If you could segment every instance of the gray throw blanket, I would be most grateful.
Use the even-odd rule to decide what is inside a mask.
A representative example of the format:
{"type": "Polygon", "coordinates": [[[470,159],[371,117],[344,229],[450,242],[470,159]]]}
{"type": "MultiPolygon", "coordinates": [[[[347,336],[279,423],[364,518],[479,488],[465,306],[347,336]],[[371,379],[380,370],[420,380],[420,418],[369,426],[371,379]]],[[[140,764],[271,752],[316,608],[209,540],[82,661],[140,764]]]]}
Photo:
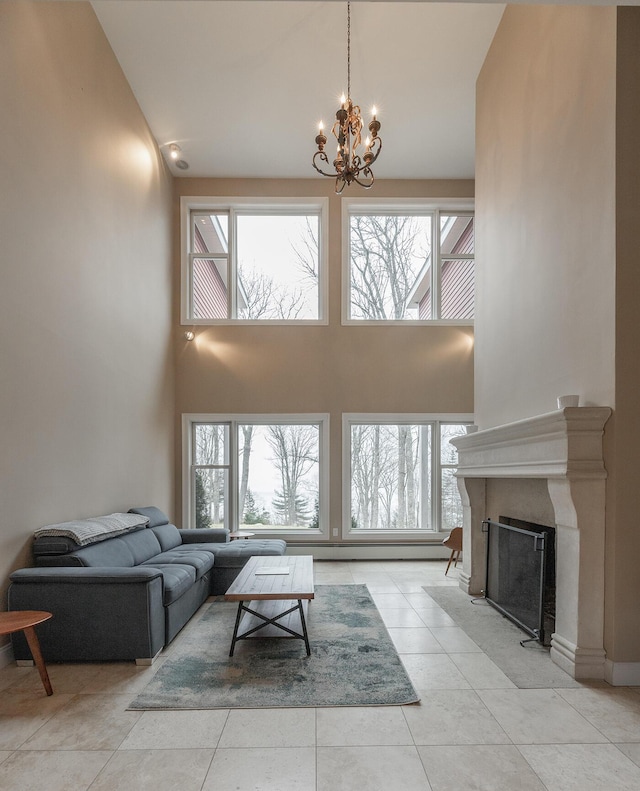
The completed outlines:
{"type": "Polygon", "coordinates": [[[119,535],[148,524],[149,518],[138,514],[122,513],[114,513],[106,516],[71,521],[63,523],[48,525],[35,531],[35,538],[46,536],[58,536],[70,538],[78,545],[83,546],[107,539],[119,535]]]}

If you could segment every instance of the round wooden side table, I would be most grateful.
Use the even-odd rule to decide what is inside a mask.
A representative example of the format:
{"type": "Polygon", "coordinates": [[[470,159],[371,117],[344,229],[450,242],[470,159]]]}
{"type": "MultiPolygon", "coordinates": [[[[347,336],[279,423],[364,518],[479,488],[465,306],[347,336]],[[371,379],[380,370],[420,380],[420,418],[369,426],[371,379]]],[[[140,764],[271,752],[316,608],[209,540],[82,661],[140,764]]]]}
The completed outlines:
{"type": "Polygon", "coordinates": [[[52,618],[52,613],[44,611],[13,611],[0,613],[0,635],[10,634],[19,631],[23,631],[46,692],[48,696],[53,694],[52,688],[44,660],[41,653],[40,646],[34,627],[39,624],[52,618]]]}

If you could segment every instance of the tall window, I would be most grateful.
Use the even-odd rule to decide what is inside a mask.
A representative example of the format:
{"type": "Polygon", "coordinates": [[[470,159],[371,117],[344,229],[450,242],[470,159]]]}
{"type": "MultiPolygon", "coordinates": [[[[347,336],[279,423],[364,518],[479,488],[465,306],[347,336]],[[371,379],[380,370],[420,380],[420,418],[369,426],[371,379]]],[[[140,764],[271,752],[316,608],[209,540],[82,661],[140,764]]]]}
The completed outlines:
{"type": "Polygon", "coordinates": [[[344,488],[349,494],[349,532],[352,537],[373,533],[402,534],[447,531],[461,523],[462,509],[454,473],[457,465],[457,449],[448,440],[465,433],[467,423],[422,419],[418,415],[405,418],[361,415],[345,417],[345,468],[349,476],[349,486],[344,488]]]}
{"type": "Polygon", "coordinates": [[[187,509],[185,524],[200,528],[224,526],[232,530],[248,528],[255,532],[299,532],[311,535],[321,532],[325,516],[326,485],[325,416],[243,416],[239,418],[231,416],[187,416],[185,420],[185,502],[187,509]]]}
{"type": "Polygon", "coordinates": [[[183,285],[182,323],[269,322],[319,322],[324,320],[326,267],[324,263],[326,230],[325,225],[326,201],[288,203],[182,198],[183,285]]]}
{"type": "Polygon", "coordinates": [[[474,220],[472,210],[448,210],[427,207],[423,204],[367,204],[345,201],[346,257],[348,262],[346,284],[345,317],[347,321],[472,321],[474,316],[474,220]]]}

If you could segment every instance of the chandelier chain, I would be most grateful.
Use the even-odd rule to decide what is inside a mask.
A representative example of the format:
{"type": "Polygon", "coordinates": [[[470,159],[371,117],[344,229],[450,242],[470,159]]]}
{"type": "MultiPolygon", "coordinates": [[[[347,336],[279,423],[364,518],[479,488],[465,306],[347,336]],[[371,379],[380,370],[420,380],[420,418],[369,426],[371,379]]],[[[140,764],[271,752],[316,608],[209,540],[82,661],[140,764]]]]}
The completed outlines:
{"type": "Polygon", "coordinates": [[[347,97],[349,100],[351,96],[350,87],[350,36],[351,27],[350,4],[350,0],[347,4],[347,60],[347,72],[348,78],[347,93],[347,97]]]}

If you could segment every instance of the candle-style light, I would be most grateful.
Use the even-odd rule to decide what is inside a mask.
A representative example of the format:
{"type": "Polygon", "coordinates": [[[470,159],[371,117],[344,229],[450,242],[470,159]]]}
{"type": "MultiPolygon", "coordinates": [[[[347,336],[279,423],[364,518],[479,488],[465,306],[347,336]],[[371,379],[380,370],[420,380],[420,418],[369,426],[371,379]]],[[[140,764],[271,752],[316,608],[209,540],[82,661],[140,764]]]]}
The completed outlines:
{"type": "Polygon", "coordinates": [[[371,167],[379,155],[382,147],[382,141],[378,134],[381,126],[377,118],[377,107],[372,107],[372,120],[368,123],[369,136],[366,140],[364,154],[360,156],[359,150],[362,145],[361,136],[363,125],[359,106],[352,103],[350,88],[350,1],[347,5],[347,95],[342,95],[332,131],[338,142],[337,156],[333,162],[334,172],[326,172],[323,168],[329,165],[329,160],[324,148],[327,142],[323,124],[320,121],[318,134],[314,140],[318,148],[313,157],[312,165],[321,175],[336,178],[335,192],[340,194],[345,186],[354,182],[367,189],[374,184],[374,176],[371,167]]]}

